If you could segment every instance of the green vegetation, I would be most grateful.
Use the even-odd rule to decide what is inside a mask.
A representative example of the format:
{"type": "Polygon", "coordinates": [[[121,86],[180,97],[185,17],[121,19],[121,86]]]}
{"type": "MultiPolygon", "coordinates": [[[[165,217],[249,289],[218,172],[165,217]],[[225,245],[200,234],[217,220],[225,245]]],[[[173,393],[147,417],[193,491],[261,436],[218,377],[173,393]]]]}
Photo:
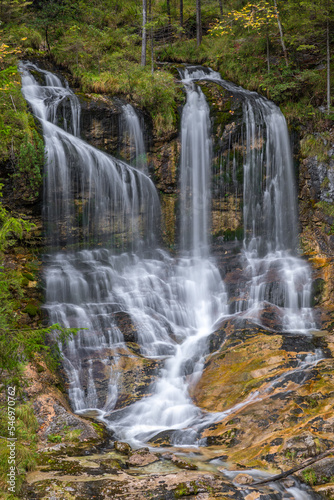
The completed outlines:
{"type": "MultiPolygon", "coordinates": [[[[319,162],[329,161],[328,152],[330,148],[330,136],[329,132],[324,132],[316,135],[310,134],[305,135],[301,142],[301,155],[304,159],[310,156],[317,156],[319,162]]],[[[321,187],[326,187],[325,185],[321,187]]]]}
{"type": "MultiPolygon", "coordinates": [[[[37,457],[37,437],[36,432],[38,428],[38,423],[34,415],[31,405],[24,403],[18,403],[15,408],[15,434],[17,439],[15,442],[15,455],[16,477],[15,481],[16,485],[15,490],[18,495],[25,477],[26,472],[33,470],[36,465],[37,457]]],[[[19,498],[15,494],[11,494],[8,490],[7,476],[8,470],[8,462],[10,459],[10,450],[7,439],[4,438],[8,431],[8,415],[6,407],[0,405],[0,495],[3,500],[13,500],[19,498]]]]}
{"type": "Polygon", "coordinates": [[[306,483],[312,486],[317,484],[317,477],[315,471],[311,468],[310,468],[303,471],[302,472],[303,478],[306,483]]]}
{"type": "MultiPolygon", "coordinates": [[[[318,108],[327,106],[328,96],[326,78],[328,69],[327,58],[327,38],[330,50],[333,42],[334,11],[331,2],[314,1],[276,0],[253,2],[242,0],[231,0],[222,3],[212,0],[202,2],[202,25],[203,41],[199,47],[196,42],[196,1],[184,0],[182,13],[178,3],[155,0],[148,4],[146,66],[140,66],[142,42],[142,2],[113,0],[73,3],[68,0],[40,0],[31,2],[5,0],[1,3],[3,12],[3,38],[12,58],[19,50],[24,55],[47,55],[69,70],[76,83],[86,92],[105,93],[122,96],[144,108],[152,115],[156,135],[163,136],[175,130],[177,105],[182,101],[182,94],[174,79],[175,72],[162,62],[206,64],[221,72],[223,77],[264,94],[282,106],[289,119],[312,119],[320,128],[333,119],[332,112],[325,116],[318,108]]],[[[330,77],[333,82],[333,69],[330,77]]]]}
{"type": "Polygon", "coordinates": [[[50,434],[48,436],[48,441],[52,443],[58,443],[62,441],[62,436],[58,435],[50,434]]]}
{"type": "Polygon", "coordinates": [[[31,318],[37,315],[37,306],[29,302],[22,311],[21,303],[24,298],[24,281],[33,278],[34,266],[33,261],[29,267],[30,273],[22,273],[17,270],[6,266],[5,257],[11,246],[17,242],[17,238],[23,239],[25,233],[32,229],[33,225],[24,219],[14,217],[0,204],[0,279],[0,393],[4,396],[0,401],[0,490],[1,498],[15,499],[17,496],[8,493],[7,475],[9,470],[9,458],[10,448],[8,444],[9,430],[9,421],[15,414],[15,461],[16,469],[15,492],[18,496],[26,472],[34,468],[36,461],[36,447],[37,439],[36,432],[38,425],[31,406],[24,402],[23,395],[26,382],[24,375],[24,367],[28,361],[34,361],[38,356],[42,356],[49,367],[55,368],[60,357],[60,353],[57,342],[50,342],[48,338],[52,331],[58,331],[58,340],[65,341],[77,331],[63,329],[55,325],[49,328],[24,328],[20,322],[23,313],[27,313],[31,318]],[[7,397],[9,390],[13,391],[15,404],[15,410],[9,416],[7,397]]]}
{"type": "Polygon", "coordinates": [[[33,130],[31,139],[26,134],[20,145],[14,173],[12,175],[14,187],[14,191],[21,193],[21,198],[25,201],[33,201],[39,196],[39,192],[42,185],[42,173],[44,162],[44,145],[43,141],[35,130],[33,130]]]}

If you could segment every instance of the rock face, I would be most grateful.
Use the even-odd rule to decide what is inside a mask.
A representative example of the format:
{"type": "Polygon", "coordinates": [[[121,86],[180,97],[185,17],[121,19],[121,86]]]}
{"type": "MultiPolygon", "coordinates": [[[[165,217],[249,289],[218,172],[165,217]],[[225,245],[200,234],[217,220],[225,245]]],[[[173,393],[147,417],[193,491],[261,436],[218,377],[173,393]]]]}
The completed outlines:
{"type": "Polygon", "coordinates": [[[207,358],[202,377],[196,386],[192,388],[191,396],[203,410],[224,412],[221,421],[206,428],[200,436],[207,438],[207,444],[223,454],[231,467],[260,468],[276,470],[286,470],[296,463],[300,463],[307,458],[316,456],[334,445],[333,418],[330,409],[334,403],[333,352],[333,335],[327,335],[320,337],[298,337],[271,331],[253,324],[247,320],[238,321],[231,319],[223,322],[216,333],[212,335],[210,345],[212,353],[207,358]],[[321,345],[324,353],[324,359],[320,360],[305,358],[308,352],[315,352],[321,345]]]}
{"type": "Polygon", "coordinates": [[[38,434],[40,451],[46,451],[54,448],[59,449],[65,448],[90,447],[96,444],[100,444],[107,439],[107,434],[103,427],[99,425],[91,423],[75,414],[71,411],[67,400],[59,389],[60,381],[56,375],[49,371],[42,359],[36,367],[28,364],[25,375],[28,382],[25,392],[33,406],[35,415],[39,424],[38,434]]]}
{"type": "MultiPolygon", "coordinates": [[[[253,480],[248,474],[238,474],[233,480],[218,470],[181,470],[171,463],[160,458],[156,454],[144,453],[141,457],[150,456],[151,460],[145,464],[138,464],[136,456],[140,455],[140,449],[128,458],[106,449],[104,454],[93,454],[79,455],[68,458],[64,458],[59,452],[55,452],[45,458],[45,463],[41,462],[38,470],[28,474],[27,481],[22,498],[29,500],[39,500],[50,498],[57,500],[73,500],[81,498],[89,498],[131,500],[173,500],[184,497],[191,499],[206,500],[221,499],[242,500],[245,496],[249,500],[278,500],[291,498],[286,488],[291,486],[301,488],[300,484],[294,479],[290,479],[287,487],[282,483],[277,487],[273,484],[256,487],[251,484],[253,480]]],[[[304,486],[303,492],[306,494],[311,490],[304,486]]]]}
{"type": "MultiPolygon", "coordinates": [[[[304,139],[314,144],[313,150],[322,149],[313,156],[305,156],[301,163],[299,180],[300,198],[301,242],[304,253],[308,258],[314,270],[315,290],[315,305],[323,306],[330,314],[333,310],[334,296],[334,270],[332,261],[334,253],[334,238],[333,234],[334,214],[332,205],[334,188],[334,132],[332,129],[323,140],[320,136],[308,136],[304,139]]],[[[324,316],[331,324],[330,316],[324,316]]],[[[307,149],[304,154],[313,152],[307,149]]]]}
{"type": "MultiPolygon", "coordinates": [[[[228,240],[242,237],[242,210],[243,154],[245,148],[242,132],[242,103],[228,91],[211,82],[201,84],[211,109],[212,125],[213,157],[213,164],[211,185],[213,190],[211,227],[213,236],[221,236],[228,240]]],[[[179,182],[180,138],[173,136],[163,143],[159,140],[150,139],[152,127],[150,118],[144,114],[140,110],[136,110],[140,117],[146,145],[149,172],[160,194],[161,204],[164,223],[163,232],[163,237],[165,244],[174,246],[176,238],[177,210],[176,196],[179,182]]],[[[122,104],[121,100],[87,94],[78,94],[81,106],[81,136],[90,144],[111,154],[124,159],[128,161],[129,146],[123,136],[122,129],[122,104]]],[[[66,113],[66,109],[61,112],[66,113]]]]}
{"type": "Polygon", "coordinates": [[[122,110],[120,102],[104,96],[78,94],[81,107],[80,125],[81,131],[81,137],[90,144],[99,149],[101,149],[113,155],[118,155],[122,149],[121,124],[122,110]]]}

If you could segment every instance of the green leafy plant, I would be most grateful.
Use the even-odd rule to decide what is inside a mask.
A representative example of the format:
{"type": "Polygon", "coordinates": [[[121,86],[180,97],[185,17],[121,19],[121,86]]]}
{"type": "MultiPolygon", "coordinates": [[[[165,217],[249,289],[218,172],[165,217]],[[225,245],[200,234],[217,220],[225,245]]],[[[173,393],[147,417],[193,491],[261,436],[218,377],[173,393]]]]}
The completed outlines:
{"type": "Polygon", "coordinates": [[[317,481],[317,477],[315,471],[311,468],[303,471],[302,472],[303,477],[305,482],[310,485],[312,486],[316,485],[317,481]]]}
{"type": "Polygon", "coordinates": [[[15,170],[14,174],[12,176],[14,183],[14,191],[19,192],[21,198],[25,201],[31,201],[38,197],[42,181],[42,173],[44,162],[44,145],[43,141],[36,131],[33,130],[31,139],[26,135],[19,149],[19,154],[16,161],[15,170]]]}
{"type": "Polygon", "coordinates": [[[48,437],[48,441],[54,443],[60,443],[62,440],[62,436],[53,434],[49,434],[48,437]]]}
{"type": "MultiPolygon", "coordinates": [[[[30,404],[18,402],[15,407],[15,435],[16,439],[15,444],[15,451],[16,485],[15,489],[18,496],[27,471],[33,470],[36,464],[37,455],[36,451],[37,447],[37,437],[36,433],[38,428],[38,423],[30,404]]],[[[3,404],[0,407],[0,493],[8,491],[7,486],[8,463],[10,450],[9,451],[8,442],[5,437],[8,432],[8,418],[7,409],[3,404]]],[[[0,498],[11,499],[18,498],[14,495],[2,496],[0,498]]]]}

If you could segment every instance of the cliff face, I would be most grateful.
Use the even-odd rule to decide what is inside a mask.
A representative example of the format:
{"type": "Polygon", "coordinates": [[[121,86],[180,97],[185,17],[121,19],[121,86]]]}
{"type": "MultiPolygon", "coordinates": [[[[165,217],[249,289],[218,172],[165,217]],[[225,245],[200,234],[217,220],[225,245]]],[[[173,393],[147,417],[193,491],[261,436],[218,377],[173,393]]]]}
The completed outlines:
{"type": "MultiPolygon", "coordinates": [[[[334,172],[334,131],[331,129],[324,133],[306,136],[302,141],[301,146],[302,155],[300,167],[299,183],[301,239],[301,243],[304,254],[309,260],[314,270],[315,282],[315,304],[323,307],[329,312],[333,312],[334,288],[333,276],[334,234],[333,188],[334,184],[333,178],[334,172]]],[[[328,315],[329,328],[331,331],[331,316],[328,315]]]]}

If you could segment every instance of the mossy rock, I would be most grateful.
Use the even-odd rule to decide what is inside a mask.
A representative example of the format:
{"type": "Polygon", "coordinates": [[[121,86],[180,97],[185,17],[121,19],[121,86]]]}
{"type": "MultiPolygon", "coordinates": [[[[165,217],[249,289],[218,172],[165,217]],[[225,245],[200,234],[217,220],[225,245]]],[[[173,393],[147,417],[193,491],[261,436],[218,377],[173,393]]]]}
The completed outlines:
{"type": "Polygon", "coordinates": [[[30,273],[29,272],[26,272],[22,273],[22,276],[28,280],[29,281],[33,281],[35,280],[34,276],[30,273]]]}
{"type": "Polygon", "coordinates": [[[38,315],[39,313],[39,309],[35,304],[29,303],[28,303],[26,307],[23,310],[24,313],[26,313],[32,318],[38,315]]]}
{"type": "Polygon", "coordinates": [[[195,481],[191,481],[191,482],[184,483],[184,482],[179,484],[174,491],[175,497],[176,498],[181,498],[185,496],[194,495],[198,494],[198,487],[195,481]]]}

